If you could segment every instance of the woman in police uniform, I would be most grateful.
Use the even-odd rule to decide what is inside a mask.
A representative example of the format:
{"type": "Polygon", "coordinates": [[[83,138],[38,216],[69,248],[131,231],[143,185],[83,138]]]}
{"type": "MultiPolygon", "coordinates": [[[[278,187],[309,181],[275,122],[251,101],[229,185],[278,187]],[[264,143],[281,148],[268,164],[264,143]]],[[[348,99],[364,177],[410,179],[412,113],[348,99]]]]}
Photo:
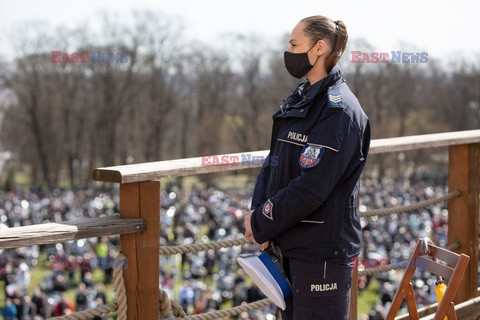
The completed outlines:
{"type": "Polygon", "coordinates": [[[291,33],[288,50],[284,54],[285,65],[288,72],[296,78],[304,78],[274,115],[270,152],[260,171],[254,191],[251,210],[245,214],[245,236],[265,249],[271,241],[281,249],[284,268],[292,285],[293,296],[286,300],[286,310],[282,312],[282,320],[324,320],[348,319],[349,300],[353,258],[357,256],[360,248],[361,228],[356,203],[358,181],[365,164],[370,142],[370,128],[368,119],[355,96],[350,90],[336,64],[344,52],[348,36],[344,23],[321,16],[313,16],[300,20],[291,33]]]}

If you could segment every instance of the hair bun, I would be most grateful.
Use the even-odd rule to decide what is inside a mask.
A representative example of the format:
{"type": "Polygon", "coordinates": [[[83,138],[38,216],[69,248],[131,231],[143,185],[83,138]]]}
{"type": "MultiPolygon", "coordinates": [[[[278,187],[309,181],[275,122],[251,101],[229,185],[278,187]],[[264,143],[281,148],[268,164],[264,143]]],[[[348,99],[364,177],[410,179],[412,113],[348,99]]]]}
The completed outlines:
{"type": "Polygon", "coordinates": [[[337,35],[339,31],[339,20],[335,20],[337,21],[334,21],[335,25],[335,29],[337,35]]]}

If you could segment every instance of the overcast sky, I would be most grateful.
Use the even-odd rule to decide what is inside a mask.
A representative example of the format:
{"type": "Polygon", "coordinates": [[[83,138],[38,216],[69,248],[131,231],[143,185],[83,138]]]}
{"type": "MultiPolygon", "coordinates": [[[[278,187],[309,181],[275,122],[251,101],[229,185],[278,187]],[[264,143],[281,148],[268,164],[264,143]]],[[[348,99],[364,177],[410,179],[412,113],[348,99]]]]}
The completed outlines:
{"type": "Polygon", "coordinates": [[[58,1],[18,0],[12,1],[0,0],[0,55],[8,56],[11,49],[8,37],[9,31],[25,22],[32,20],[47,20],[53,25],[65,25],[74,26],[86,20],[93,28],[99,20],[99,12],[110,11],[127,16],[133,10],[151,9],[175,17],[182,21],[186,28],[185,33],[189,38],[195,38],[207,42],[217,38],[219,34],[227,32],[246,33],[255,33],[273,40],[290,31],[301,18],[318,14],[325,15],[335,20],[340,19],[345,22],[351,38],[364,38],[381,52],[403,49],[399,43],[408,43],[423,51],[427,51],[429,56],[441,59],[461,53],[470,56],[480,52],[479,32],[480,28],[480,1],[467,0],[445,1],[438,0],[410,1],[335,1],[305,0],[301,1],[247,0],[240,1],[218,0],[139,0],[131,1],[107,0],[58,1]]]}

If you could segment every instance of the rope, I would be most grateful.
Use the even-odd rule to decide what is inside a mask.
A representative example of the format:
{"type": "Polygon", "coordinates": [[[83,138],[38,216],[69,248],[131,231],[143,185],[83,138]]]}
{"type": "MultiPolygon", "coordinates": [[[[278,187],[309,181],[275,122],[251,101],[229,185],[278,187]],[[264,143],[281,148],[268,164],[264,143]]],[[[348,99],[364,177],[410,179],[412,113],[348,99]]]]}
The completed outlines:
{"type": "MultiPolygon", "coordinates": [[[[118,312],[118,320],[127,320],[127,312],[126,295],[122,271],[126,258],[121,252],[113,268],[114,281],[117,298],[117,302],[112,304],[102,306],[92,309],[49,319],[56,320],[88,320],[96,316],[100,316],[114,311],[118,312]]],[[[160,316],[165,317],[171,312],[177,319],[200,320],[211,320],[231,316],[235,316],[247,311],[257,310],[272,304],[272,300],[266,299],[224,310],[220,310],[196,315],[187,316],[184,311],[176,300],[170,300],[167,293],[160,288],[160,296],[159,300],[160,310],[160,316]]],[[[161,247],[159,251],[160,255],[184,254],[210,250],[216,250],[229,247],[242,245],[251,243],[249,239],[242,237],[237,239],[225,240],[201,244],[194,244],[179,246],[173,246],[161,247]]],[[[461,192],[457,190],[440,197],[422,201],[412,205],[378,209],[365,212],[360,214],[361,217],[384,216],[419,210],[444,201],[460,196],[461,192]]],[[[408,263],[406,261],[394,266],[388,265],[374,269],[366,269],[358,272],[361,275],[372,275],[392,270],[405,268],[408,263]]],[[[453,243],[447,248],[451,250],[459,247],[459,243],[453,243]]]]}
{"type": "Polygon", "coordinates": [[[240,313],[261,309],[274,303],[269,299],[264,299],[252,303],[223,310],[214,311],[206,313],[195,315],[190,315],[185,317],[175,318],[173,319],[184,320],[212,320],[232,316],[236,316],[242,314],[240,313]]]}
{"type": "Polygon", "coordinates": [[[460,191],[456,190],[439,197],[426,200],[407,206],[396,206],[394,207],[377,209],[360,213],[360,217],[385,216],[396,214],[404,213],[412,211],[416,211],[420,209],[423,209],[435,204],[454,198],[458,197],[462,194],[460,191]]]}
{"type": "Polygon", "coordinates": [[[116,311],[118,312],[117,320],[127,320],[127,310],[126,295],[123,277],[123,269],[126,258],[121,252],[115,261],[113,268],[113,273],[115,290],[117,298],[117,302],[116,303],[100,306],[96,308],[75,313],[67,315],[51,318],[48,320],[89,320],[97,316],[99,317],[105,314],[116,311]]]}
{"type": "MultiPolygon", "coordinates": [[[[201,244],[194,244],[174,246],[168,246],[160,247],[159,251],[160,255],[167,255],[180,254],[195,253],[210,250],[216,250],[229,247],[242,245],[252,243],[246,238],[243,237],[235,239],[218,241],[201,244]]],[[[456,190],[442,196],[422,201],[412,205],[406,206],[397,206],[389,208],[384,208],[372,210],[360,213],[360,217],[385,216],[419,210],[444,201],[460,196],[462,192],[456,190]]]]}
{"type": "Polygon", "coordinates": [[[172,314],[176,317],[178,317],[182,318],[186,317],[186,314],[180,305],[176,300],[170,299],[167,293],[167,292],[160,288],[159,297],[160,313],[160,317],[164,317],[168,315],[171,310],[172,314]]]}
{"type": "Polygon", "coordinates": [[[125,265],[126,261],[126,257],[123,253],[119,253],[115,261],[113,268],[113,273],[116,296],[118,308],[117,315],[118,313],[117,320],[127,320],[127,302],[126,291],[124,283],[123,272],[123,268],[127,266],[125,265]]]}
{"type": "Polygon", "coordinates": [[[461,245],[460,242],[457,241],[453,243],[449,245],[448,245],[446,249],[450,251],[454,251],[455,250],[460,249],[461,245]]]}
{"type": "Polygon", "coordinates": [[[61,316],[52,318],[48,318],[48,320],[89,320],[94,317],[98,316],[99,317],[105,314],[116,311],[118,309],[117,303],[102,306],[92,309],[79,312],[68,315],[61,316]]]}
{"type": "Polygon", "coordinates": [[[372,269],[366,269],[359,271],[359,275],[364,275],[371,276],[375,274],[380,273],[387,272],[392,270],[403,269],[407,267],[409,261],[404,261],[400,263],[393,265],[391,264],[372,269]]]}
{"type": "MultiPolygon", "coordinates": [[[[364,275],[371,276],[378,273],[387,272],[392,270],[405,269],[408,265],[409,261],[408,260],[406,261],[402,261],[401,263],[393,265],[391,264],[371,269],[366,269],[359,271],[359,275],[364,275]]],[[[450,251],[455,250],[460,248],[460,243],[458,242],[454,242],[446,247],[446,249],[450,251]]]]}
{"type": "Polygon", "coordinates": [[[160,289],[159,303],[160,307],[160,317],[164,317],[168,316],[171,311],[175,319],[202,320],[211,320],[225,317],[238,315],[244,312],[260,309],[274,303],[268,299],[261,300],[241,306],[239,306],[223,310],[214,311],[197,315],[191,315],[187,316],[183,309],[177,301],[169,298],[167,292],[162,289],[160,289]]]}
{"type": "Polygon", "coordinates": [[[249,239],[242,237],[236,239],[217,241],[208,243],[200,244],[194,244],[175,246],[170,246],[160,247],[160,255],[166,255],[181,254],[194,253],[202,251],[212,250],[216,250],[229,247],[242,245],[251,243],[249,239]]]}

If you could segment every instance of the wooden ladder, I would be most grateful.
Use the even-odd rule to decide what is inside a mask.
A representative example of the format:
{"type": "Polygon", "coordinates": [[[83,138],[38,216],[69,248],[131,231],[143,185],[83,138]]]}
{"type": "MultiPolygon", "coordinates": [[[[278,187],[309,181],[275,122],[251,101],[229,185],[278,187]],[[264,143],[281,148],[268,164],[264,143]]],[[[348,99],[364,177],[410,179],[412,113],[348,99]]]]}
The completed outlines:
{"type": "Polygon", "coordinates": [[[410,318],[411,320],[419,320],[415,299],[413,287],[411,283],[412,278],[417,267],[419,267],[441,277],[445,280],[447,287],[434,318],[434,320],[443,320],[447,315],[449,320],[457,320],[453,300],[469,261],[470,257],[464,254],[457,254],[448,250],[435,246],[429,241],[423,239],[419,239],[400,284],[387,315],[386,320],[394,320],[394,319],[405,297],[410,318]],[[437,260],[444,261],[447,265],[437,262],[437,260]]]}

